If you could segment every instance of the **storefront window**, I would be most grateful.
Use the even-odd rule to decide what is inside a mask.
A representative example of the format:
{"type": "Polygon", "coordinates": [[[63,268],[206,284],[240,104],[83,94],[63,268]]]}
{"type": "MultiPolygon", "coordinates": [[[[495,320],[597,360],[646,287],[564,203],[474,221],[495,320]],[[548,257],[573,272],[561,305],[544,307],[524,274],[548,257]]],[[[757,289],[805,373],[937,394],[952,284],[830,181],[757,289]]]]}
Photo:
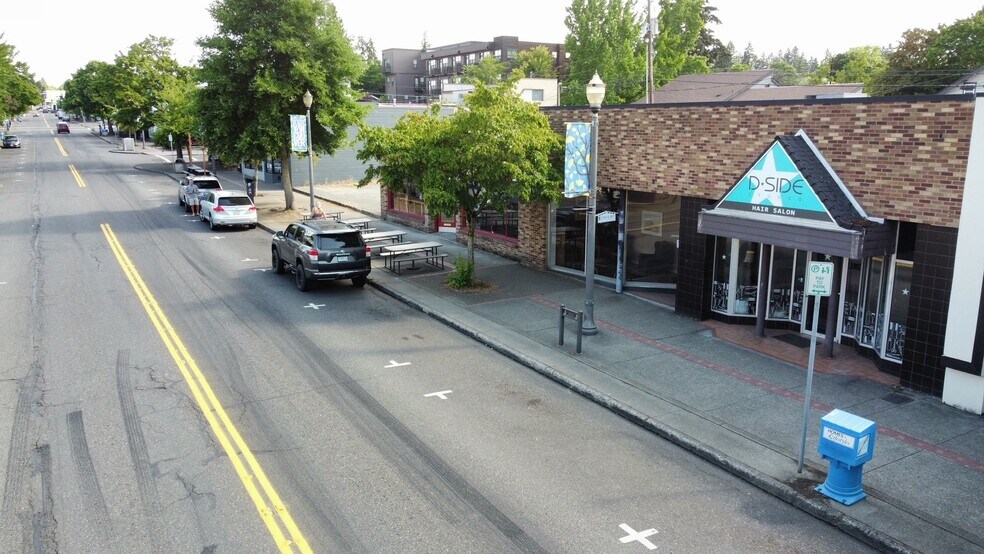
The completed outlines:
{"type": "Polygon", "coordinates": [[[873,346],[880,333],[881,328],[880,301],[884,260],[881,256],[869,259],[866,277],[866,284],[861,311],[862,317],[859,337],[857,337],[860,344],[868,346],[873,346]]]}
{"type": "Polygon", "coordinates": [[[803,313],[805,308],[804,303],[804,285],[805,281],[807,252],[802,250],[795,250],[795,269],[792,299],[790,313],[790,320],[797,322],[802,322],[803,313]]]}
{"type": "Polygon", "coordinates": [[[715,252],[714,273],[712,289],[711,310],[719,312],[728,313],[728,302],[733,239],[722,237],[717,237],[715,241],[715,252]]]}
{"type": "Polygon", "coordinates": [[[680,198],[675,196],[633,191],[628,191],[626,207],[626,237],[625,241],[626,257],[626,280],[653,283],[672,284],[676,283],[677,273],[677,250],[680,231],[680,198]]]}
{"type": "Polygon", "coordinates": [[[740,241],[738,249],[737,280],[737,291],[735,309],[735,315],[755,315],[758,285],[759,265],[759,244],[747,241],[740,241]]]}
{"type": "Polygon", "coordinates": [[[856,260],[851,260],[848,265],[847,272],[847,279],[843,305],[843,317],[841,334],[845,336],[855,337],[857,329],[858,306],[861,280],[861,262],[856,260]]]}
{"type": "Polygon", "coordinates": [[[494,210],[484,210],[477,215],[476,222],[476,230],[509,238],[518,239],[518,231],[519,227],[518,214],[519,201],[513,201],[505,212],[498,212],[494,210]]]}
{"type": "Polygon", "coordinates": [[[776,319],[789,319],[791,306],[794,259],[794,249],[773,246],[772,271],[768,317],[776,319]]]}
{"type": "Polygon", "coordinates": [[[904,261],[896,261],[890,315],[887,331],[884,357],[901,361],[903,353],[906,330],[906,321],[908,313],[909,295],[911,288],[912,262],[904,261]]]}
{"type": "Polygon", "coordinates": [[[553,243],[554,241],[554,265],[575,270],[583,271],[584,267],[585,221],[585,201],[583,197],[562,199],[555,211],[553,243]]]}

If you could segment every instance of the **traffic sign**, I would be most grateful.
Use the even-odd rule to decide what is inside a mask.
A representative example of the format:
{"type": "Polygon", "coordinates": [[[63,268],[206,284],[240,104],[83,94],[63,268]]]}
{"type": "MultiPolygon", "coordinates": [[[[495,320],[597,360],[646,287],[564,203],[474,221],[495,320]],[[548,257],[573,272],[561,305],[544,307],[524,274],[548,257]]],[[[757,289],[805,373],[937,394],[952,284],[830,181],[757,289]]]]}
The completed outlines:
{"type": "Polygon", "coordinates": [[[830,262],[810,261],[808,265],[807,283],[805,289],[806,294],[826,297],[830,296],[833,286],[834,263],[830,262]]]}

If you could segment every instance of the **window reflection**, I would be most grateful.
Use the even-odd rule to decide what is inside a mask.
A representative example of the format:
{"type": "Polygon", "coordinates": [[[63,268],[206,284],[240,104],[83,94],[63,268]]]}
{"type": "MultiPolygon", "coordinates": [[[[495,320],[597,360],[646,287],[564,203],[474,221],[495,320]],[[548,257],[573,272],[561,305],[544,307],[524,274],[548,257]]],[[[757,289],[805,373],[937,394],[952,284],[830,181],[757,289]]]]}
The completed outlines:
{"type": "Polygon", "coordinates": [[[728,299],[730,279],[730,274],[732,254],[732,239],[723,237],[717,237],[715,241],[715,251],[714,274],[712,288],[711,310],[726,313],[728,312],[728,299]]]}

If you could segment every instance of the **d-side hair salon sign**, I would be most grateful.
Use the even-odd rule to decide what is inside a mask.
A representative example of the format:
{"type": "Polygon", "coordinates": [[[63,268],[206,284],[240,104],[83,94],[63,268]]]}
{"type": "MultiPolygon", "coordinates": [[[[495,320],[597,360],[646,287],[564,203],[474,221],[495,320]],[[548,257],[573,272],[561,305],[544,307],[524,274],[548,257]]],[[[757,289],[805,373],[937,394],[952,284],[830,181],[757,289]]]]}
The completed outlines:
{"type": "Polygon", "coordinates": [[[780,144],[776,142],[752,167],[721,201],[717,207],[747,212],[752,212],[785,218],[793,218],[829,222],[833,220],[813,189],[780,144]]]}

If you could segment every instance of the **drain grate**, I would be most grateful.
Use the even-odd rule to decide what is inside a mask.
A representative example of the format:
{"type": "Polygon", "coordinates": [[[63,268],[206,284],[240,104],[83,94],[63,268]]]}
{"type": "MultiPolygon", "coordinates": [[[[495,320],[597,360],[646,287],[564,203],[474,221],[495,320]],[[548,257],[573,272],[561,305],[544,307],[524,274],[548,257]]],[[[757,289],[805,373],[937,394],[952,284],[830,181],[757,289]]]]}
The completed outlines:
{"type": "Polygon", "coordinates": [[[890,403],[897,405],[901,405],[909,403],[914,399],[903,394],[895,393],[891,393],[881,398],[890,403]]]}

